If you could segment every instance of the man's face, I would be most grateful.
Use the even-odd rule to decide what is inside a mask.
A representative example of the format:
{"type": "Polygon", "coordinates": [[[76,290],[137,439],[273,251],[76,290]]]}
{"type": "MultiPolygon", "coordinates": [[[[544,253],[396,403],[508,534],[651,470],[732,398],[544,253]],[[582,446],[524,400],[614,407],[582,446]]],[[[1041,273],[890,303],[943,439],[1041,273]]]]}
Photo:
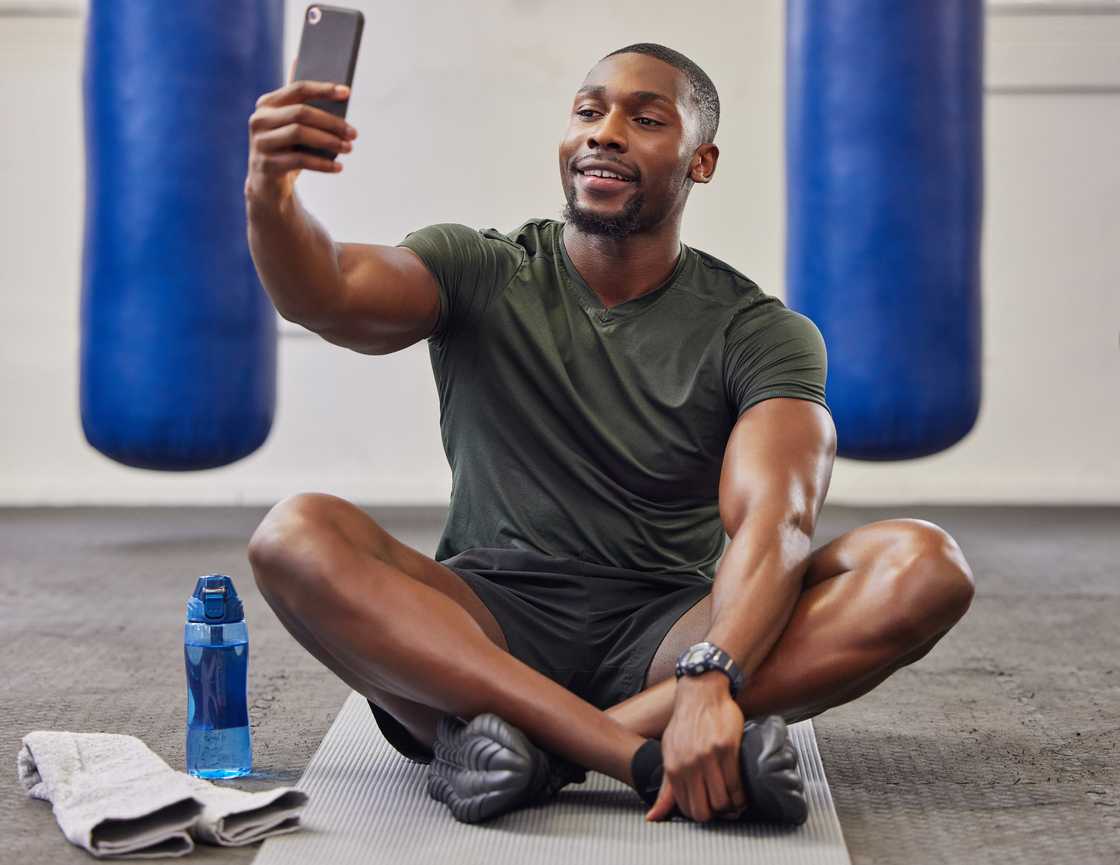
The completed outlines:
{"type": "Polygon", "coordinates": [[[620,239],[656,226],[683,207],[688,193],[689,168],[698,136],[696,113],[688,94],[688,79],[674,67],[655,58],[639,54],[619,54],[602,61],[591,70],[570,106],[569,126],[558,150],[561,178],[567,202],[563,217],[582,232],[620,239]],[[623,181],[602,180],[579,172],[595,161],[630,179],[623,181]]]}

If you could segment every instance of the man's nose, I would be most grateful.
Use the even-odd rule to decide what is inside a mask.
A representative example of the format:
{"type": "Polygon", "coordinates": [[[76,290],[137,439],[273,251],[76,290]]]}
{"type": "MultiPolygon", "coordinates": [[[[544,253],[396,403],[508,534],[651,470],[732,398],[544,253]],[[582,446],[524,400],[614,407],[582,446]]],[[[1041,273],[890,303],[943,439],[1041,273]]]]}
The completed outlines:
{"type": "Polygon", "coordinates": [[[623,150],[627,149],[627,142],[625,132],[625,115],[621,112],[611,112],[600,119],[590,134],[588,140],[588,146],[596,145],[605,147],[613,144],[623,150]]]}

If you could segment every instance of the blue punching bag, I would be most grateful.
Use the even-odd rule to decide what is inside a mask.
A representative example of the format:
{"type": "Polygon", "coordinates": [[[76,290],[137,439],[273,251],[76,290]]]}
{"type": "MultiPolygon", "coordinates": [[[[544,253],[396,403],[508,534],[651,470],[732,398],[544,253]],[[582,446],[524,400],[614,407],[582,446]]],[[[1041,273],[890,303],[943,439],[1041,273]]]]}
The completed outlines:
{"type": "Polygon", "coordinates": [[[900,460],[933,454],[951,446],[970,432],[979,411],[981,388],[980,236],[982,199],[982,62],[983,6],[979,0],[788,0],[786,65],[787,247],[788,306],[810,317],[820,329],[829,349],[828,399],[837,425],[839,455],[864,460],[900,460]]]}
{"type": "Polygon", "coordinates": [[[276,404],[276,313],[257,276],[247,246],[243,190],[248,158],[248,120],[260,95],[283,84],[282,52],[283,0],[193,0],[181,3],[146,0],[92,0],[88,13],[83,84],[87,173],[81,320],[81,418],[87,440],[99,451],[124,465],[161,470],[203,469],[228,464],[253,452],[268,436],[276,404]]]}

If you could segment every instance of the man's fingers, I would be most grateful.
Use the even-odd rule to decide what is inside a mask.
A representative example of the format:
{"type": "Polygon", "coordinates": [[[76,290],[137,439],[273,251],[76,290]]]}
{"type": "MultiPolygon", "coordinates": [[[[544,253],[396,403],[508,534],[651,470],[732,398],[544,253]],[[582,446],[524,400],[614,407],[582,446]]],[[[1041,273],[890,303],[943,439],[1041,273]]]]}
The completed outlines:
{"type": "Polygon", "coordinates": [[[351,146],[349,142],[325,131],[294,123],[266,132],[259,133],[256,137],[256,147],[259,153],[271,153],[283,151],[299,144],[324,149],[337,154],[350,152],[351,146]]]}
{"type": "Polygon", "coordinates": [[[346,99],[350,93],[348,87],[331,82],[301,80],[293,81],[278,89],[261,95],[257,101],[256,107],[289,105],[315,98],[325,98],[346,99]]]}
{"type": "Polygon", "coordinates": [[[264,131],[286,127],[291,124],[297,124],[304,127],[320,129],[342,140],[346,140],[356,137],[356,131],[351,135],[352,128],[345,120],[318,107],[305,104],[296,104],[280,107],[265,106],[254,111],[250,118],[249,125],[250,131],[258,136],[264,131]]]}
{"type": "Polygon", "coordinates": [[[705,764],[703,774],[707,795],[707,800],[714,815],[729,812],[734,807],[729,788],[729,783],[724,774],[724,764],[718,759],[713,754],[705,764]]]}
{"type": "Polygon", "coordinates": [[[663,774],[662,781],[656,800],[644,817],[648,821],[657,821],[665,818],[671,811],[675,803],[672,788],[667,775],[663,774]]]}
{"type": "Polygon", "coordinates": [[[687,815],[696,822],[706,822],[711,819],[712,809],[709,802],[704,771],[693,771],[687,780],[687,815]]]}
{"type": "Polygon", "coordinates": [[[266,156],[262,155],[256,157],[253,163],[253,171],[265,176],[281,176],[290,171],[305,169],[330,173],[337,173],[342,171],[342,164],[338,162],[307,153],[299,152],[285,152],[266,156]]]}
{"type": "Polygon", "coordinates": [[[721,773],[729,795],[731,809],[738,811],[743,809],[749,805],[743,783],[739,746],[722,756],[720,763],[721,773]]]}

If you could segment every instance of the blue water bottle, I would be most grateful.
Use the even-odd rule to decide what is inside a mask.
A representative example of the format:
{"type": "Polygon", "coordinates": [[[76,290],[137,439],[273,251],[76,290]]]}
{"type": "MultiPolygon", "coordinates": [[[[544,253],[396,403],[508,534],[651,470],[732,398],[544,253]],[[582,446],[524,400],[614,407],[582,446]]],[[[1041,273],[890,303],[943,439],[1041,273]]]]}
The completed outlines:
{"type": "Polygon", "coordinates": [[[248,774],[252,766],[251,743],[247,704],[248,635],[241,602],[229,576],[217,574],[199,577],[193,594],[187,603],[187,619],[184,632],[184,650],[188,689],[186,767],[189,774],[203,778],[233,778],[248,774]]]}

